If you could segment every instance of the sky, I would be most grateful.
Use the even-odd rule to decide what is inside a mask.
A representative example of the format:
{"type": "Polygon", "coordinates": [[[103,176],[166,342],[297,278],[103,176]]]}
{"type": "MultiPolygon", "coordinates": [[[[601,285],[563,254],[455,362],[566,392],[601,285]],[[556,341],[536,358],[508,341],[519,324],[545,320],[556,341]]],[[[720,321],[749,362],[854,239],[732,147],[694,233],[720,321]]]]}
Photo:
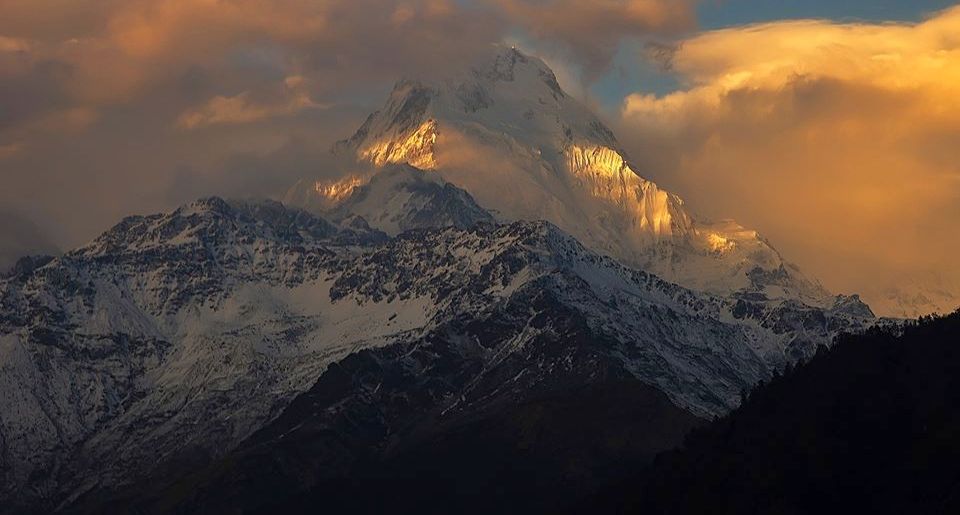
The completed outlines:
{"type": "Polygon", "coordinates": [[[837,21],[868,21],[877,22],[908,21],[913,22],[920,21],[932,13],[949,7],[955,3],[948,0],[919,0],[913,1],[893,0],[707,0],[701,3],[698,13],[701,29],[714,29],[760,22],[777,21],[787,19],[829,19],[837,21]]]}
{"type": "MultiPolygon", "coordinates": [[[[704,0],[697,5],[697,30],[713,30],[759,23],[801,19],[824,19],[839,22],[870,22],[879,23],[918,22],[935,12],[948,8],[958,2],[950,0],[842,0],[704,0]]],[[[639,62],[635,59],[636,51],[628,51],[632,45],[635,50],[638,44],[626,42],[624,51],[618,54],[614,69],[589,89],[604,106],[618,106],[625,95],[639,90],[662,94],[678,88],[678,81],[670,74],[662,73],[655,64],[639,62]]]]}
{"type": "Polygon", "coordinates": [[[786,255],[838,292],[868,291],[916,281],[918,276],[960,284],[955,257],[960,249],[960,66],[960,9],[945,1],[709,0],[249,0],[0,0],[0,261],[37,249],[69,249],[84,243],[129,214],[158,212],[203,195],[280,197],[297,178],[330,175],[327,150],[333,141],[349,136],[369,112],[380,106],[395,79],[436,74],[452,61],[468,60],[494,42],[510,42],[547,60],[565,88],[595,108],[610,125],[643,174],[682,196],[695,211],[712,218],[732,218],[758,229],[786,255]]]}

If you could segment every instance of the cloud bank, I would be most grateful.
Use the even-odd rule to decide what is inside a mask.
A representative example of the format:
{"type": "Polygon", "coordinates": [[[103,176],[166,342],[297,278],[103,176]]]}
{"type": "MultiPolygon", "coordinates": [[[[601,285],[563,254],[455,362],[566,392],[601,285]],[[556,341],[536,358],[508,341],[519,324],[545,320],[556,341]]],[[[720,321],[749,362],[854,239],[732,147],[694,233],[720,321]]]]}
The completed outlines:
{"type": "Polygon", "coordinates": [[[78,245],[129,213],[158,211],[202,195],[280,197],[300,177],[335,178],[340,168],[325,152],[334,140],[348,136],[401,76],[427,76],[471,58],[497,41],[519,41],[544,54],[566,81],[593,80],[606,71],[626,40],[667,42],[635,45],[681,81],[680,91],[664,96],[630,94],[615,121],[619,135],[647,175],[679,193],[710,217],[732,217],[763,230],[785,253],[840,291],[879,291],[911,279],[918,270],[960,283],[955,257],[960,249],[960,145],[960,7],[915,24],[836,23],[820,20],[779,22],[694,34],[675,46],[669,42],[695,30],[695,2],[659,0],[273,0],[4,0],[0,12],[0,205],[36,221],[62,249],[78,245]]]}
{"type": "Polygon", "coordinates": [[[960,148],[960,10],[954,7],[918,24],[843,24],[817,20],[780,22],[707,32],[686,40],[669,56],[669,65],[684,83],[682,90],[661,97],[640,93],[630,95],[623,104],[620,133],[649,174],[713,216],[729,216],[761,229],[788,255],[840,291],[862,291],[881,308],[886,307],[883,291],[913,280],[917,271],[934,271],[954,282],[960,273],[960,148]]]}

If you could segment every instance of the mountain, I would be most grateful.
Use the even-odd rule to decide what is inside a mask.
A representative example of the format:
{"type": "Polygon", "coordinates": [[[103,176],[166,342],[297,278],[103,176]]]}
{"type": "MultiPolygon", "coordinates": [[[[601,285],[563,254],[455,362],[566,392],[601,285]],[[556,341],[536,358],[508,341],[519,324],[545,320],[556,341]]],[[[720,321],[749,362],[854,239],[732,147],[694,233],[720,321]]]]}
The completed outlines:
{"type": "MultiPolygon", "coordinates": [[[[329,361],[349,353],[358,340],[377,338],[388,326],[372,312],[346,304],[319,317],[308,290],[295,285],[324,284],[318,264],[346,257],[349,249],[337,240],[342,235],[356,237],[302,211],[290,211],[275,203],[233,204],[212,197],[161,215],[128,218],[86,246],[0,282],[0,383],[5,394],[0,402],[0,470],[4,476],[2,497],[49,498],[64,494],[64,488],[84,488],[122,478],[129,471],[147,468],[158,459],[191,448],[201,449],[242,438],[278,412],[297,390],[309,387],[329,361]],[[321,323],[335,326],[319,338],[321,323]],[[355,320],[362,311],[370,326],[355,320]],[[334,245],[340,254],[326,249],[334,245]]],[[[410,323],[402,316],[390,329],[410,323]]]]}
{"type": "Polygon", "coordinates": [[[301,427],[314,443],[351,462],[357,455],[336,450],[355,436],[361,449],[378,449],[393,438],[410,445],[408,429],[416,422],[463,421],[498,407],[512,406],[596,383],[629,380],[658,390],[665,401],[693,416],[707,417],[727,412],[738,404],[740,393],[786,364],[810,355],[840,332],[858,330],[876,322],[856,298],[842,298],[828,310],[789,300],[775,304],[746,297],[720,297],[689,290],[596,253],[548,222],[489,223],[467,195],[406,170],[371,181],[370,189],[358,192],[353,205],[364,207],[363,197],[380,191],[428,191],[434,205],[412,204],[411,214],[450,212],[478,216],[471,227],[457,227],[468,218],[450,217],[450,226],[410,230],[391,237],[350,213],[337,223],[275,202],[201,200],[162,214],[127,218],[89,244],[56,258],[37,261],[0,282],[0,469],[5,507],[51,507],[102,498],[149,478],[183,477],[245,444],[292,410],[317,418],[301,427]],[[328,408],[317,412],[293,406],[294,398],[319,394],[328,408]],[[354,370],[351,381],[338,382],[338,370],[354,370]]]}
{"type": "MultiPolygon", "coordinates": [[[[681,199],[640,176],[610,130],[582,104],[561,89],[552,70],[541,60],[507,47],[493,47],[488,57],[437,80],[400,80],[382,110],[372,113],[352,137],[335,145],[335,152],[377,167],[403,163],[431,171],[469,192],[481,205],[510,220],[548,220],[597,251],[691,289],[722,295],[741,293],[773,299],[791,299],[827,308],[835,301],[823,287],[786,260],[762,237],[732,221],[710,222],[692,215],[681,199]]],[[[334,206],[369,179],[369,174],[354,174],[336,181],[303,182],[287,198],[300,200],[306,205],[334,206]]]]}
{"type": "Polygon", "coordinates": [[[960,513],[960,474],[955,464],[960,457],[960,380],[960,312],[943,318],[925,319],[895,330],[874,329],[862,335],[846,337],[808,363],[754,390],[739,409],[690,435],[682,449],[661,456],[644,481],[637,478],[618,484],[584,505],[587,512],[663,514],[841,513],[914,514],[960,513]]]}
{"type": "Polygon", "coordinates": [[[483,222],[492,223],[496,220],[490,213],[478,205],[467,192],[445,181],[435,174],[428,174],[407,165],[397,165],[388,167],[375,175],[366,183],[355,190],[329,213],[331,219],[339,221],[358,216],[377,229],[394,236],[407,230],[441,227],[469,228],[483,222]]]}
{"type": "Polygon", "coordinates": [[[935,273],[916,273],[896,278],[893,283],[887,286],[878,286],[863,293],[869,295],[871,306],[876,305],[877,310],[895,317],[911,319],[936,313],[941,314],[951,313],[960,307],[960,283],[947,276],[935,273]]]}

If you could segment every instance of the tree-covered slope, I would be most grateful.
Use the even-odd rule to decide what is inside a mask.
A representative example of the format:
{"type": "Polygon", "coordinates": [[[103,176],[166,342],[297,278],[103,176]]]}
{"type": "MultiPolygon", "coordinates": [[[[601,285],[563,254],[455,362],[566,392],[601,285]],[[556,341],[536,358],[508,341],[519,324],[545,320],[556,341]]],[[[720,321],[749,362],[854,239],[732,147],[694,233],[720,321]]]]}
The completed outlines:
{"type": "Polygon", "coordinates": [[[947,317],[921,320],[902,329],[874,329],[862,335],[845,337],[829,350],[823,349],[809,362],[757,388],[739,409],[689,436],[683,448],[660,456],[642,488],[641,481],[620,485],[599,500],[608,510],[640,513],[789,514],[822,513],[960,513],[960,312],[947,317]]]}

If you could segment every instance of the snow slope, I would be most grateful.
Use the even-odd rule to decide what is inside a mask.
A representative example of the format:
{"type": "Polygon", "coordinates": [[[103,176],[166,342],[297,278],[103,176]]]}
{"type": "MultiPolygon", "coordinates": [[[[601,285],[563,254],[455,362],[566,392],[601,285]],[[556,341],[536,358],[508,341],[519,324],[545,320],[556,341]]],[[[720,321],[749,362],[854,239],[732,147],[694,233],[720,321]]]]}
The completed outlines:
{"type": "Polygon", "coordinates": [[[327,215],[333,220],[341,221],[354,217],[360,217],[371,226],[392,236],[408,230],[438,227],[468,228],[482,222],[493,223],[495,217],[477,204],[469,194],[444,180],[435,174],[427,174],[408,165],[391,165],[376,174],[365,184],[356,188],[327,215]]]}

